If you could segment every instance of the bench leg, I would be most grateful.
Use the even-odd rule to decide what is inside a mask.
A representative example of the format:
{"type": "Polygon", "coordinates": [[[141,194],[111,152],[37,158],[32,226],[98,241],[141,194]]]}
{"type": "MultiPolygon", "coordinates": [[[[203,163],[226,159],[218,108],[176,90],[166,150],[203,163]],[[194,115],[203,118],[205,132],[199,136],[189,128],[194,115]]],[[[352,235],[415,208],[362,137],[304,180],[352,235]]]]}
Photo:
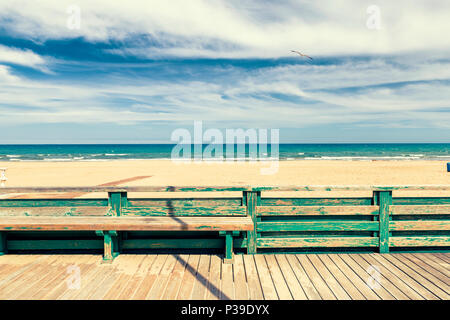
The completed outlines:
{"type": "Polygon", "coordinates": [[[97,231],[98,236],[99,235],[103,235],[104,239],[104,249],[103,262],[107,263],[111,263],[114,259],[116,257],[119,255],[119,242],[118,235],[116,231],[97,231]]]}
{"type": "Polygon", "coordinates": [[[224,263],[228,264],[233,263],[234,258],[233,247],[233,237],[235,234],[234,232],[230,231],[226,231],[224,232],[220,232],[221,237],[222,236],[225,236],[225,256],[223,260],[224,263]]]}
{"type": "Polygon", "coordinates": [[[7,233],[5,232],[0,232],[0,256],[6,254],[7,252],[7,233]]]}

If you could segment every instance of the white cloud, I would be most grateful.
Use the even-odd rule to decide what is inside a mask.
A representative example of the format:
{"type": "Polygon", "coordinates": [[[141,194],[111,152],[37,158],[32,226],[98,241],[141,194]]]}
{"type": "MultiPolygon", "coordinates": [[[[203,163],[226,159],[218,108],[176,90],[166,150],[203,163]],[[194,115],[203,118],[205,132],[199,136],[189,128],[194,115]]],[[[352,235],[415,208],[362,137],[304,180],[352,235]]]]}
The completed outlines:
{"type": "Polygon", "coordinates": [[[25,66],[38,69],[44,71],[48,71],[45,59],[30,50],[23,50],[16,48],[0,45],[0,63],[8,63],[25,66]]]}
{"type": "Polygon", "coordinates": [[[289,49],[303,50],[312,55],[375,54],[387,54],[420,51],[450,50],[450,43],[441,36],[450,33],[450,22],[448,16],[450,1],[426,0],[412,1],[402,0],[396,1],[380,0],[375,3],[380,7],[382,28],[378,31],[369,30],[365,24],[368,17],[366,10],[371,3],[358,0],[285,1],[277,2],[262,1],[176,0],[135,0],[121,1],[99,0],[80,0],[75,3],[81,8],[81,30],[67,29],[68,6],[74,4],[73,0],[43,0],[39,1],[5,0],[0,2],[0,20],[5,28],[11,33],[38,41],[49,39],[75,38],[81,36],[91,41],[106,41],[112,39],[126,40],[136,35],[149,35],[159,46],[143,48],[142,44],[123,49],[123,53],[154,57],[159,56],[190,56],[235,58],[240,57],[276,57],[289,56],[289,49]]]}
{"type": "Polygon", "coordinates": [[[93,83],[87,77],[82,84],[71,82],[63,85],[51,80],[34,81],[12,76],[6,68],[0,68],[0,110],[2,115],[0,123],[105,123],[126,124],[150,121],[165,121],[177,124],[200,120],[230,127],[301,127],[312,125],[345,123],[350,124],[369,123],[380,126],[395,126],[449,128],[450,112],[441,112],[450,109],[450,86],[447,81],[428,82],[436,77],[444,79],[449,77],[450,63],[438,62],[427,64],[418,59],[408,67],[401,64],[401,60],[387,62],[378,58],[359,63],[348,63],[324,66],[306,65],[294,65],[245,71],[238,69],[225,69],[219,78],[206,81],[181,80],[176,82],[156,80],[149,78],[134,79],[131,83],[129,78],[121,77],[93,83]],[[399,82],[394,86],[381,85],[390,82],[399,82]],[[345,88],[359,86],[350,90],[345,88]],[[124,103],[124,98],[131,102],[124,103]]]}

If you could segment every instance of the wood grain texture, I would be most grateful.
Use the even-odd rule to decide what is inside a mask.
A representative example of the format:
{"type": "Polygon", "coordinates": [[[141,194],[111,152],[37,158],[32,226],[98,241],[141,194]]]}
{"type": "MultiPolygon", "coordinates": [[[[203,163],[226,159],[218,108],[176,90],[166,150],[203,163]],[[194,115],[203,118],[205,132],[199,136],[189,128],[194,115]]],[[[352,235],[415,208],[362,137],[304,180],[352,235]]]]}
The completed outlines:
{"type": "Polygon", "coordinates": [[[433,205],[393,205],[390,207],[392,215],[450,215],[450,205],[441,205],[438,200],[435,200],[433,205]]]}
{"type": "Polygon", "coordinates": [[[245,231],[253,229],[253,224],[250,218],[244,217],[149,217],[141,218],[135,217],[131,218],[121,217],[67,217],[63,218],[53,217],[5,217],[0,220],[0,230],[5,231],[45,231],[69,231],[67,230],[78,231],[114,230],[123,231],[149,231],[153,230],[164,231],[174,231],[179,230],[194,231],[227,231],[234,230],[245,231]]]}
{"type": "Polygon", "coordinates": [[[92,192],[208,192],[219,191],[223,192],[228,191],[232,192],[239,191],[329,191],[368,191],[413,190],[417,191],[420,190],[445,191],[450,190],[450,185],[403,185],[383,186],[347,185],[349,186],[335,185],[326,186],[322,185],[308,185],[306,186],[226,186],[125,186],[121,187],[107,186],[90,186],[68,187],[8,187],[0,189],[0,194],[17,193],[37,193],[60,192],[81,192],[85,193],[92,192]]]}
{"type": "Polygon", "coordinates": [[[271,216],[314,215],[378,215],[379,206],[257,206],[257,215],[262,216],[271,216]]]}

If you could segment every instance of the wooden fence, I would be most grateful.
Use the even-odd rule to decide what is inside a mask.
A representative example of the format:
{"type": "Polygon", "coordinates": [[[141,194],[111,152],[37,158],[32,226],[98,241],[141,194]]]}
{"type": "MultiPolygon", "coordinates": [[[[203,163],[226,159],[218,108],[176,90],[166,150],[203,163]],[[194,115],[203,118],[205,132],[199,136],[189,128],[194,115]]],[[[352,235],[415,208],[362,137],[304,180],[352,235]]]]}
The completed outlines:
{"type": "MultiPolygon", "coordinates": [[[[0,199],[0,219],[15,216],[48,216],[68,219],[75,216],[149,217],[162,216],[170,217],[193,216],[250,216],[255,230],[241,233],[234,241],[234,250],[249,253],[320,251],[377,251],[383,253],[395,250],[450,250],[450,185],[429,185],[425,186],[330,186],[222,187],[160,186],[140,187],[58,187],[36,188],[0,188],[0,194],[58,193],[65,192],[108,193],[108,198],[77,198],[73,199],[45,198],[29,199],[9,198],[0,199]],[[265,191],[278,192],[309,191],[371,191],[372,197],[280,197],[264,197],[265,191]],[[211,197],[160,197],[130,198],[127,194],[140,192],[174,193],[179,192],[210,192],[211,197]],[[416,193],[433,190],[448,193],[444,196],[434,197],[393,197],[392,192],[399,190],[412,190],[416,193]],[[213,196],[217,192],[233,192],[241,195],[233,197],[213,196]]],[[[65,249],[80,250],[92,249],[101,250],[105,242],[93,232],[56,231],[52,232],[21,230],[9,231],[6,227],[1,230],[0,252],[23,250],[61,250],[65,249]]],[[[202,250],[223,248],[224,244],[219,232],[173,231],[124,231],[119,234],[120,250],[159,249],[195,249],[202,250]]]]}

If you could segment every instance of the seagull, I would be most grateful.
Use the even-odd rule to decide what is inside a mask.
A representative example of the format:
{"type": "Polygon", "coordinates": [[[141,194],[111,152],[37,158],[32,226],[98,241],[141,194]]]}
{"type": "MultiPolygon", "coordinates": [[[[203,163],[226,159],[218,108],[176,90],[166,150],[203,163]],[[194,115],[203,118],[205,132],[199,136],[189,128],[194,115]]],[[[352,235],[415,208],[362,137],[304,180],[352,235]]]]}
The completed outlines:
{"type": "Polygon", "coordinates": [[[301,53],[301,52],[293,50],[291,50],[291,52],[296,53],[301,56],[304,57],[306,57],[312,60],[313,60],[313,58],[307,55],[301,53]]]}

